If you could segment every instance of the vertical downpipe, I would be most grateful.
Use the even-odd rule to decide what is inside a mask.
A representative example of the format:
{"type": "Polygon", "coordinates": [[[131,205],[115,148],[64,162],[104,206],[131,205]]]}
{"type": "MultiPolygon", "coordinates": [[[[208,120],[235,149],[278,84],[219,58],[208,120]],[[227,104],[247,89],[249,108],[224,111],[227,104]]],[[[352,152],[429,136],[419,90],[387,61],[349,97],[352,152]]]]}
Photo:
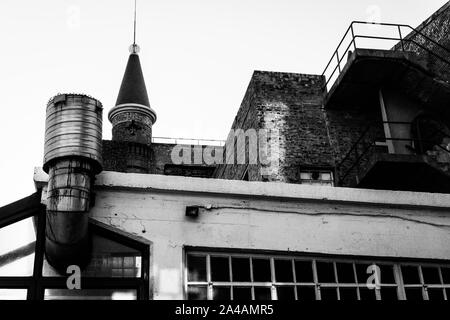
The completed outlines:
{"type": "Polygon", "coordinates": [[[46,234],[45,247],[45,252],[48,262],[56,269],[64,272],[68,265],[86,266],[90,259],[90,242],[88,230],[89,211],[92,204],[92,188],[95,177],[102,169],[101,147],[102,141],[102,106],[99,101],[88,96],[75,94],[63,94],[52,98],[47,106],[44,159],[44,169],[49,175],[47,191],[46,234]]]}

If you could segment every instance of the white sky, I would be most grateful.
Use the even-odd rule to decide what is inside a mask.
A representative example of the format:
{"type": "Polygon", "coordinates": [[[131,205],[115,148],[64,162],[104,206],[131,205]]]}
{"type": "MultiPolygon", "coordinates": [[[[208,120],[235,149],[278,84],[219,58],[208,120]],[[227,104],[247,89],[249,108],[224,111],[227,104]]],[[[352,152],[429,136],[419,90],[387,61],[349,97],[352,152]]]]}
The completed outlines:
{"type": "MultiPolygon", "coordinates": [[[[320,74],[351,20],[363,20],[404,23],[416,26],[444,4],[444,0],[316,0],[312,1],[296,0],[138,0],[138,26],[137,41],[141,48],[141,61],[151,104],[159,118],[154,127],[154,136],[218,139],[225,139],[254,70],[262,70],[320,74]]],[[[1,95],[0,156],[0,207],[34,192],[33,167],[42,165],[46,104],[49,98],[59,92],[78,92],[90,94],[100,100],[105,105],[103,139],[111,139],[111,127],[106,114],[114,104],[128,57],[128,48],[132,41],[133,0],[0,0],[0,89],[1,95]]]]}

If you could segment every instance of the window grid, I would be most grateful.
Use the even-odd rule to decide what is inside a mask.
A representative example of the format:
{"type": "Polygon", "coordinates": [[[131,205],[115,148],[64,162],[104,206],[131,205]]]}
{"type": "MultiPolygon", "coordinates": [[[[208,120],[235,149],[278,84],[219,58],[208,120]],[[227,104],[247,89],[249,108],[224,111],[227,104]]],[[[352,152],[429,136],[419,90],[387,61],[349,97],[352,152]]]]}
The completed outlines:
{"type": "Polygon", "coordinates": [[[302,301],[303,295],[298,291],[306,288],[313,289],[315,300],[326,299],[326,293],[333,296],[335,300],[345,300],[344,291],[350,292],[355,300],[364,300],[362,292],[377,300],[383,300],[383,294],[389,294],[386,289],[390,289],[391,298],[402,300],[407,299],[407,291],[409,287],[419,289],[423,300],[431,299],[428,293],[428,289],[436,289],[438,293],[442,293],[442,300],[448,300],[448,294],[450,290],[450,281],[444,282],[441,267],[450,268],[450,267],[431,263],[400,263],[385,261],[338,259],[312,258],[279,255],[271,256],[260,254],[228,253],[211,253],[199,251],[188,251],[186,257],[186,262],[189,263],[189,256],[204,257],[206,264],[206,281],[190,281],[188,272],[186,272],[186,288],[207,287],[207,299],[211,301],[214,297],[214,288],[229,288],[229,296],[232,300],[236,297],[235,288],[245,288],[250,289],[249,299],[257,300],[256,289],[265,288],[270,289],[270,299],[275,300],[280,298],[278,290],[286,289],[293,293],[293,299],[302,301]],[[227,258],[227,265],[228,281],[213,281],[211,274],[212,270],[211,258],[227,258]],[[389,271],[388,277],[381,275],[381,283],[374,289],[368,289],[366,281],[372,273],[366,273],[366,268],[371,265],[375,265],[384,268],[389,271]],[[248,259],[250,281],[234,281],[234,273],[238,270],[233,270],[233,258],[248,259]],[[255,281],[255,259],[268,261],[270,266],[270,281],[255,281]],[[297,263],[309,263],[311,267],[312,282],[301,282],[296,267],[297,263]],[[406,266],[412,266],[417,268],[419,283],[408,284],[404,282],[402,270],[406,266]],[[292,281],[283,281],[277,278],[277,262],[289,262],[291,275],[289,277],[292,281]],[[321,281],[318,274],[318,263],[332,265],[332,281],[321,281]],[[436,268],[440,283],[426,283],[422,271],[422,267],[436,268]],[[339,276],[341,270],[338,264],[351,266],[352,282],[344,282],[345,278],[340,281],[339,276]],[[383,281],[385,278],[393,278],[391,280],[383,281]],[[357,265],[360,270],[358,275],[357,265]]]}
{"type": "Polygon", "coordinates": [[[315,258],[312,262],[313,276],[314,286],[315,296],[316,300],[321,300],[320,287],[320,285],[318,279],[316,262],[315,258]]]}
{"type": "Polygon", "coordinates": [[[309,169],[307,170],[301,170],[300,173],[300,182],[303,184],[311,184],[328,185],[333,186],[334,184],[334,178],[332,170],[309,169]]]}
{"type": "Polygon", "coordinates": [[[92,257],[92,264],[86,268],[84,272],[84,276],[94,276],[127,277],[140,277],[141,260],[141,256],[131,255],[126,256],[122,255],[100,254],[92,257]]]}
{"type": "MultiPolygon", "coordinates": [[[[293,271],[293,279],[294,283],[297,283],[296,270],[295,266],[295,262],[293,258],[291,261],[291,267],[293,271]]],[[[294,294],[295,300],[298,300],[298,293],[296,285],[294,288],[294,294]]]]}
{"type": "Polygon", "coordinates": [[[271,296],[273,300],[277,300],[278,299],[278,295],[276,289],[275,285],[274,287],[275,279],[275,272],[274,261],[273,257],[271,258],[270,259],[271,279],[271,296]]]}

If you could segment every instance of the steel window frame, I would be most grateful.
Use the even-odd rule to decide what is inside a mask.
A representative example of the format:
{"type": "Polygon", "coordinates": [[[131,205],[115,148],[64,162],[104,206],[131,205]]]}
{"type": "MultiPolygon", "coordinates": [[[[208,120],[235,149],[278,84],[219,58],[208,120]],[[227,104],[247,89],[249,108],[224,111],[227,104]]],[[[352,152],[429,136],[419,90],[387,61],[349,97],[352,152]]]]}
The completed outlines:
{"type": "MultiPolygon", "coordinates": [[[[66,281],[66,277],[49,277],[43,275],[43,268],[45,241],[45,233],[46,213],[45,206],[41,205],[33,210],[27,210],[26,214],[20,214],[19,218],[8,216],[8,220],[0,221],[0,229],[12,224],[31,217],[37,217],[35,252],[32,276],[0,276],[0,289],[27,289],[27,300],[44,300],[45,289],[67,289],[66,281]]],[[[150,295],[149,278],[150,260],[150,246],[146,244],[119,234],[95,224],[91,223],[89,227],[91,232],[130,247],[137,250],[141,253],[141,273],[140,277],[134,278],[96,277],[82,277],[82,289],[131,289],[136,290],[136,294],[137,300],[148,300],[150,295]]]]}
{"type": "Polygon", "coordinates": [[[386,288],[396,288],[397,300],[406,300],[406,287],[422,288],[422,294],[423,300],[429,300],[427,288],[442,289],[444,300],[448,300],[449,298],[445,289],[450,289],[450,284],[444,284],[441,267],[450,268],[450,262],[408,261],[404,259],[395,260],[391,259],[369,258],[364,259],[352,257],[299,255],[259,252],[241,250],[236,252],[231,250],[223,249],[216,251],[212,248],[194,248],[186,247],[184,251],[184,281],[185,295],[187,299],[187,291],[190,286],[201,286],[207,288],[207,300],[213,300],[213,287],[230,287],[230,298],[233,299],[233,287],[251,287],[251,300],[255,299],[254,289],[258,287],[271,289],[271,300],[277,300],[277,288],[285,286],[294,288],[295,299],[299,298],[297,287],[309,287],[315,289],[316,300],[321,300],[321,288],[337,288],[336,296],[339,301],[341,297],[340,288],[355,288],[357,300],[361,300],[360,288],[367,288],[367,284],[358,282],[356,264],[386,266],[392,267],[394,283],[381,283],[378,288],[373,289],[376,300],[382,300],[381,289],[386,288]],[[206,257],[206,281],[188,281],[188,255],[206,257]],[[211,281],[211,257],[224,257],[228,258],[229,276],[230,281],[211,281]],[[232,257],[249,259],[250,271],[250,282],[246,281],[233,282],[232,257]],[[270,261],[271,282],[254,282],[253,273],[253,258],[262,258],[270,261]],[[294,282],[277,282],[275,276],[275,260],[290,260],[294,282]],[[318,281],[317,268],[317,262],[327,262],[333,264],[335,283],[322,283],[318,281]],[[295,267],[295,261],[306,261],[311,263],[313,274],[313,282],[298,282],[295,267]],[[401,266],[417,266],[421,284],[404,284],[401,270],[401,266]],[[337,263],[352,263],[354,283],[340,283],[339,280],[337,263]],[[433,267],[438,269],[441,284],[426,284],[423,277],[422,267],[433,267]]]}

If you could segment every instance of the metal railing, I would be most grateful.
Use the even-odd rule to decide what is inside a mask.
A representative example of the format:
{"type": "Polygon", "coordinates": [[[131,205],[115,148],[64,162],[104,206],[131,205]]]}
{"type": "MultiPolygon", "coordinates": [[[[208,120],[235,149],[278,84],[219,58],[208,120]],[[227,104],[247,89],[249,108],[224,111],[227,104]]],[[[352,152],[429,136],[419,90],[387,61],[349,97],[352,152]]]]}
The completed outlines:
{"type": "Polygon", "coordinates": [[[341,161],[336,165],[336,169],[338,176],[338,182],[342,183],[356,167],[356,168],[359,173],[359,168],[362,164],[365,158],[373,148],[382,147],[388,149],[388,143],[402,142],[409,143],[402,146],[412,154],[424,154],[430,149],[425,147],[425,145],[436,147],[450,154],[449,146],[445,147],[441,144],[436,143],[436,139],[431,139],[437,134],[450,139],[450,135],[441,130],[436,128],[432,133],[424,137],[416,138],[412,137],[412,138],[388,137],[384,136],[384,125],[394,126],[396,125],[409,126],[409,132],[413,132],[411,130],[412,122],[381,121],[370,125],[366,128],[341,161]]]}
{"type": "Polygon", "coordinates": [[[176,144],[193,145],[201,145],[218,146],[222,146],[226,145],[224,140],[206,139],[198,139],[182,138],[160,137],[152,137],[152,143],[176,144]]]}
{"type": "Polygon", "coordinates": [[[396,45],[390,47],[388,50],[397,51],[408,51],[408,44],[413,44],[425,51],[432,56],[445,63],[450,67],[450,61],[445,57],[439,54],[434,50],[427,46],[431,44],[444,51],[446,55],[450,56],[450,49],[443,46],[423,33],[408,25],[404,24],[378,23],[373,22],[353,21],[345,33],[329,61],[322,74],[327,78],[325,87],[329,90],[334,83],[331,79],[336,79],[341,73],[347,61],[344,59],[352,49],[381,49],[379,45],[380,41],[397,41],[396,45]],[[372,34],[360,34],[354,27],[358,25],[372,26],[377,26],[379,31],[389,29],[393,29],[399,36],[383,36],[372,34]],[[377,45],[363,46],[358,46],[357,39],[368,39],[378,41],[377,45]],[[421,43],[416,40],[416,36],[421,36],[425,43],[421,43]],[[402,32],[402,29],[408,29],[407,36],[405,37],[406,32],[402,32]],[[347,46],[346,39],[350,36],[347,46]]]}

